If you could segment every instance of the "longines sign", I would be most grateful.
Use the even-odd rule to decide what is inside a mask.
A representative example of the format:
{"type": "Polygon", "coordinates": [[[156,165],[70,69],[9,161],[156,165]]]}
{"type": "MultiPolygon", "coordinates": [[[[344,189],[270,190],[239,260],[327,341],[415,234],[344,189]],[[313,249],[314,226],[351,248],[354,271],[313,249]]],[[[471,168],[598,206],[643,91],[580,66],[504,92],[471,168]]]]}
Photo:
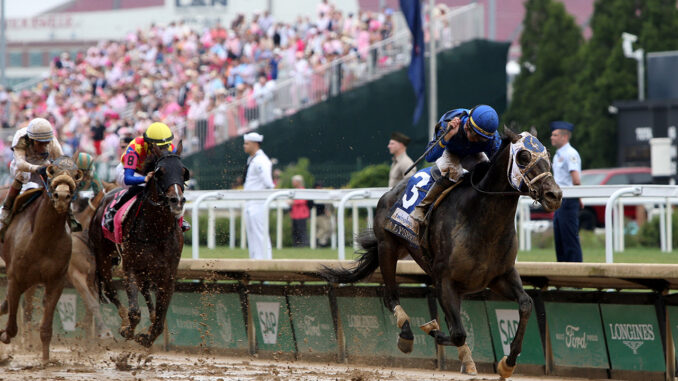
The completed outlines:
{"type": "Polygon", "coordinates": [[[662,373],[665,369],[663,348],[657,321],[655,307],[650,305],[608,305],[600,304],[611,363],[613,369],[628,370],[657,371],[662,373]]]}

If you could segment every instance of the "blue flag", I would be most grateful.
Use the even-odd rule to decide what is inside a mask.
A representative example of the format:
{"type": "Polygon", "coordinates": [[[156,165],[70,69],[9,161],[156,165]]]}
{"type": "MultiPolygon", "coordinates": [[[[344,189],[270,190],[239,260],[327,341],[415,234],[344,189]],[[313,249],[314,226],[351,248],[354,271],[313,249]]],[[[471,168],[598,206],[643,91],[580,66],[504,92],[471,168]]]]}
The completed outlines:
{"type": "Polygon", "coordinates": [[[421,14],[421,5],[419,0],[400,0],[400,6],[409,27],[412,33],[412,45],[411,62],[408,71],[408,76],[413,86],[416,98],[417,97],[413,120],[413,124],[417,124],[423,111],[425,94],[424,48],[423,22],[421,14]]]}

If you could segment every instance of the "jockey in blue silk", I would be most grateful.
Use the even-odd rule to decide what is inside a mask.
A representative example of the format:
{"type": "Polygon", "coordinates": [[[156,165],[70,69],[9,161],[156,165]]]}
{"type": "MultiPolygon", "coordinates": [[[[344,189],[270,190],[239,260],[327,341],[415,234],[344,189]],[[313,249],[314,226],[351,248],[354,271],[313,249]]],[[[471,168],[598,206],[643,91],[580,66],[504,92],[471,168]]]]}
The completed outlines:
{"type": "Polygon", "coordinates": [[[464,168],[471,168],[480,162],[489,160],[499,149],[501,143],[501,139],[497,131],[498,125],[498,115],[492,107],[485,105],[479,105],[469,110],[462,108],[450,110],[442,116],[436,126],[436,136],[426,147],[436,144],[428,153],[425,158],[427,162],[436,162],[430,174],[436,181],[422,201],[415,208],[411,216],[420,223],[424,222],[428,208],[444,190],[456,183],[462,177],[464,168]]]}

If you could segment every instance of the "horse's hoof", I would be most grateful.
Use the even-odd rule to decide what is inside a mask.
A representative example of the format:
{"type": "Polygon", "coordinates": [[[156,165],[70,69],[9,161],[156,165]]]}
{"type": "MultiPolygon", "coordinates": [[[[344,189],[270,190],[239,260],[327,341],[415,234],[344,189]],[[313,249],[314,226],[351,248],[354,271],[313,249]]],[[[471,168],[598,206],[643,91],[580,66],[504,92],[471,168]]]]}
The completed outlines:
{"type": "Polygon", "coordinates": [[[462,363],[460,371],[463,374],[469,375],[473,375],[473,376],[477,375],[477,370],[474,362],[473,361],[466,363],[462,363]]]}
{"type": "Polygon", "coordinates": [[[122,337],[128,340],[134,338],[134,333],[131,327],[124,327],[126,328],[121,328],[119,332],[122,337]]]}
{"type": "Polygon", "coordinates": [[[436,319],[433,320],[420,326],[420,330],[421,328],[426,334],[430,334],[433,331],[439,331],[440,327],[436,319]]]}
{"type": "Polygon", "coordinates": [[[152,342],[148,334],[137,334],[134,339],[137,342],[141,345],[147,348],[151,347],[153,343],[152,342]]]}
{"type": "Polygon", "coordinates": [[[0,342],[4,343],[5,344],[9,344],[11,340],[11,339],[7,333],[7,332],[3,330],[0,334],[0,342]]]}
{"type": "Polygon", "coordinates": [[[497,371],[502,378],[506,379],[512,376],[513,373],[517,365],[517,364],[513,366],[509,366],[506,361],[508,357],[504,356],[498,364],[497,367],[497,371]]]}
{"type": "Polygon", "coordinates": [[[402,337],[398,337],[397,345],[399,350],[404,353],[411,353],[413,349],[413,339],[406,339],[402,337]]]}

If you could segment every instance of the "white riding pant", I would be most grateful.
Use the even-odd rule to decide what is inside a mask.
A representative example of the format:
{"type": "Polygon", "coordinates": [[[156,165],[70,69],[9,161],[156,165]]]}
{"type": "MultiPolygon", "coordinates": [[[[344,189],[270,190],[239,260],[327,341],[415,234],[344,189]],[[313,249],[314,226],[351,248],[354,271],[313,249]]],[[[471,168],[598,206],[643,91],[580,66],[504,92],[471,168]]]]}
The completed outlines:
{"type": "Polygon", "coordinates": [[[272,248],[269,236],[265,230],[265,221],[268,211],[264,206],[264,201],[247,201],[245,208],[245,221],[248,247],[250,259],[272,259],[272,248]]]}
{"type": "Polygon", "coordinates": [[[21,193],[29,189],[38,188],[42,187],[42,181],[37,173],[17,171],[15,160],[12,160],[10,164],[10,173],[12,177],[22,183],[21,193]]]}
{"type": "Polygon", "coordinates": [[[467,155],[462,159],[445,149],[442,156],[435,161],[435,163],[443,176],[447,176],[451,181],[456,182],[461,178],[465,170],[470,170],[479,163],[489,161],[486,154],[482,152],[467,155]]]}

